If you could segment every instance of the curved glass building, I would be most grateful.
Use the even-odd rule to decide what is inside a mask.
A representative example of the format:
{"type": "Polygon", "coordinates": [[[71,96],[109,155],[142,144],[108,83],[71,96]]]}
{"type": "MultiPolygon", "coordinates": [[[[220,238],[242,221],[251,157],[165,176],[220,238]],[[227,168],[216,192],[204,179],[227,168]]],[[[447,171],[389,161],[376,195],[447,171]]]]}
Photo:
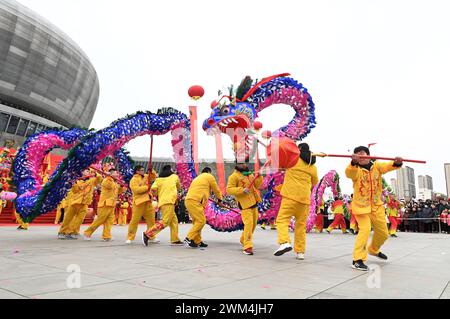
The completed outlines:
{"type": "Polygon", "coordinates": [[[9,142],[15,142],[16,146],[20,145],[27,136],[49,127],[70,127],[74,126],[89,127],[97,105],[99,94],[99,83],[96,71],[86,55],[77,44],[55,26],[23,5],[13,0],[0,0],[0,148],[9,142]]]}

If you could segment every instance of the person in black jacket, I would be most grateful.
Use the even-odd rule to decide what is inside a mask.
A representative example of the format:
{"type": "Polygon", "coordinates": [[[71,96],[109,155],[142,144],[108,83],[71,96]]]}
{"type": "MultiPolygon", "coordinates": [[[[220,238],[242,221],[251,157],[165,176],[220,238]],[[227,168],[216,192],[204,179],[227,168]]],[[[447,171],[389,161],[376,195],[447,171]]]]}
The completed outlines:
{"type": "Polygon", "coordinates": [[[422,218],[425,218],[422,220],[423,230],[423,231],[427,233],[431,232],[432,228],[432,224],[434,215],[433,210],[430,206],[430,202],[426,202],[422,211],[422,215],[421,213],[422,218]]]}

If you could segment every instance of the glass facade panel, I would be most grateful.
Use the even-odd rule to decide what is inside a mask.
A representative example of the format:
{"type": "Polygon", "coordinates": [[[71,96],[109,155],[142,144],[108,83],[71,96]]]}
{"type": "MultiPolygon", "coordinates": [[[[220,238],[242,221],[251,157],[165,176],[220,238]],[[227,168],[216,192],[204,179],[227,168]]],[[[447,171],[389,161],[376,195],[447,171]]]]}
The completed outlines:
{"type": "Polygon", "coordinates": [[[9,123],[7,130],[7,133],[14,134],[15,134],[19,123],[19,117],[13,116],[12,116],[9,123]]]}
{"type": "Polygon", "coordinates": [[[4,113],[0,113],[0,132],[4,132],[6,129],[10,116],[9,114],[4,113]]]}
{"type": "Polygon", "coordinates": [[[45,130],[45,126],[41,124],[38,124],[36,131],[36,133],[40,132],[44,130],[45,130]]]}
{"type": "Polygon", "coordinates": [[[31,136],[35,131],[37,127],[37,123],[33,122],[31,122],[28,127],[27,131],[26,136],[27,137],[31,136]]]}
{"type": "Polygon", "coordinates": [[[20,120],[17,131],[16,135],[23,136],[25,136],[26,131],[29,123],[30,121],[22,119],[20,119],[20,120]]]}

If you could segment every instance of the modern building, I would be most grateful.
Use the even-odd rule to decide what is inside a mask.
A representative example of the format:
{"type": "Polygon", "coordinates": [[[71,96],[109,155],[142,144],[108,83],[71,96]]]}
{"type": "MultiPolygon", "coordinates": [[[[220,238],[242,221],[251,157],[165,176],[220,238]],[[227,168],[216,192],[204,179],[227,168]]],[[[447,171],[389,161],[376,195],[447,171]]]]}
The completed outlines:
{"type": "Polygon", "coordinates": [[[397,183],[396,179],[393,178],[389,181],[391,181],[391,186],[395,194],[398,196],[399,192],[397,183]]]}
{"type": "Polygon", "coordinates": [[[424,200],[430,200],[434,199],[434,192],[432,190],[423,188],[419,188],[419,192],[418,199],[424,200]]]}
{"type": "Polygon", "coordinates": [[[398,198],[401,199],[408,199],[417,198],[414,171],[411,167],[405,166],[396,171],[397,176],[398,198]]]}
{"type": "Polygon", "coordinates": [[[99,83],[96,71],[86,55],[74,41],[44,18],[14,0],[0,0],[0,148],[13,141],[18,146],[30,135],[50,127],[56,127],[69,128],[75,126],[88,128],[95,113],[99,95],[99,83]]]}
{"type": "Polygon", "coordinates": [[[433,186],[432,177],[427,175],[424,176],[420,175],[418,177],[419,185],[419,189],[422,189],[433,190],[433,186]]]}
{"type": "Polygon", "coordinates": [[[446,182],[447,198],[450,198],[450,163],[446,163],[444,164],[445,176],[446,182]]]}

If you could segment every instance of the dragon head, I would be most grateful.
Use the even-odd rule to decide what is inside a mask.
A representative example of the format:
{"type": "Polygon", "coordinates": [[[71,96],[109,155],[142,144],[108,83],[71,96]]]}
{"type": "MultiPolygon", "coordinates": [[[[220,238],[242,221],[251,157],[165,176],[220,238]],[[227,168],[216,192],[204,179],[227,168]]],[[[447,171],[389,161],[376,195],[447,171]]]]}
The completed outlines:
{"type": "Polygon", "coordinates": [[[251,157],[256,149],[256,140],[253,135],[249,134],[253,132],[253,124],[257,116],[257,111],[248,102],[236,102],[236,100],[230,101],[223,96],[219,102],[212,104],[213,108],[211,114],[203,123],[203,129],[209,134],[226,134],[231,138],[236,158],[239,158],[247,160],[251,157]]]}
{"type": "Polygon", "coordinates": [[[235,91],[232,85],[229,89],[229,95],[223,95],[219,91],[220,100],[212,104],[212,114],[203,122],[203,129],[209,134],[219,134],[223,133],[229,135],[232,141],[235,154],[237,160],[250,159],[256,150],[257,143],[255,123],[258,113],[270,106],[278,104],[286,104],[292,107],[295,112],[293,119],[287,124],[272,132],[272,137],[287,137],[292,140],[299,141],[306,137],[315,125],[315,108],[311,96],[302,84],[289,77],[289,73],[283,73],[264,78],[260,81],[253,81],[249,75],[244,78],[235,91]]]}

